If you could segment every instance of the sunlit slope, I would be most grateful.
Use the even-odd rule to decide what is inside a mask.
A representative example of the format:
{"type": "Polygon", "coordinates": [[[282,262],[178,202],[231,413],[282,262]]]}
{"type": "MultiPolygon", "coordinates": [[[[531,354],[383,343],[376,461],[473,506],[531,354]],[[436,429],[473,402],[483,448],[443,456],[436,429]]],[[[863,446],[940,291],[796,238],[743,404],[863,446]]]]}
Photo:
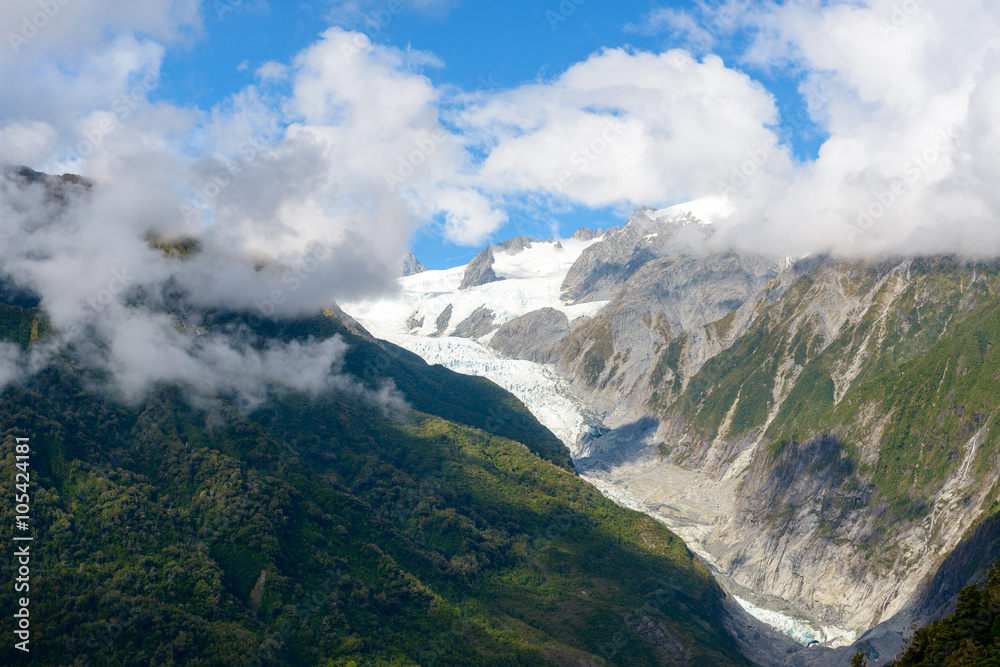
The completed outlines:
{"type": "MultiPolygon", "coordinates": [[[[34,658],[45,664],[259,664],[635,664],[745,664],[723,627],[722,595],[706,569],[671,532],[646,516],[619,508],[578,478],[549,445],[558,443],[511,397],[486,381],[427,366],[404,352],[352,334],[330,316],[258,326],[256,334],[286,340],[342,334],[352,347],[344,369],[361,385],[380,387],[390,377],[417,412],[405,414],[363,392],[342,391],[314,399],[283,393],[247,416],[222,400],[194,406],[176,389],[166,385],[139,405],[122,407],[94,389],[100,379],[62,362],[51,366],[23,388],[9,388],[0,398],[4,429],[2,487],[12,492],[13,436],[30,434],[36,542],[32,545],[34,658]]],[[[17,660],[10,643],[2,649],[5,663],[17,660]]],[[[4,606],[12,608],[12,587],[4,586],[4,606]]],[[[9,615],[0,630],[11,634],[9,615]]],[[[221,314],[213,327],[232,321],[221,314]]],[[[2,521],[12,521],[8,504],[2,521]]]]}
{"type": "Polygon", "coordinates": [[[674,433],[659,446],[664,461],[722,471],[739,461],[747,467],[727,534],[763,530],[767,538],[750,551],[725,536],[714,544],[722,563],[737,570],[737,576],[767,582],[766,589],[790,592],[792,570],[808,577],[798,589],[825,618],[851,618],[851,605],[870,606],[863,615],[853,614],[863,629],[898,612],[982,513],[996,506],[1000,453],[997,397],[1000,393],[1000,279],[997,264],[960,263],[946,257],[870,263],[808,260],[774,282],[759,298],[711,327],[721,330],[736,327],[732,344],[685,378],[686,340],[678,337],[678,351],[666,351],[661,361],[673,385],[654,396],[649,408],[665,420],[661,430],[674,433]]]}

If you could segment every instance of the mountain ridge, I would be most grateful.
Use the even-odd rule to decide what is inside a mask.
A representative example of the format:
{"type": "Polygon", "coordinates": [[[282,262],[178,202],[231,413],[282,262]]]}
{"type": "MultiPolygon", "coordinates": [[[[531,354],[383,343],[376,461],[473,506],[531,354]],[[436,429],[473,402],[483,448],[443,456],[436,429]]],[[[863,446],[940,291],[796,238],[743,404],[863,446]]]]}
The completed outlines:
{"type": "MultiPolygon", "coordinates": [[[[93,371],[57,360],[38,375],[1,393],[3,484],[13,485],[15,436],[31,435],[35,526],[44,539],[33,544],[32,585],[43,591],[32,609],[36,658],[55,665],[78,658],[109,664],[349,664],[361,662],[460,664],[676,664],[670,652],[679,649],[689,663],[749,665],[724,628],[731,613],[708,571],[673,534],[646,516],[616,507],[577,477],[564,447],[511,396],[486,380],[450,373],[392,345],[354,332],[355,327],[332,311],[296,320],[267,320],[224,312],[208,314],[201,324],[208,332],[244,326],[265,339],[291,341],[340,336],[349,346],[342,370],[359,387],[374,390],[391,382],[415,411],[385,417],[364,391],[338,391],[315,397],[281,391],[248,414],[221,396],[212,407],[193,405],[177,387],[163,386],[131,408],[104,394],[93,371]]],[[[37,314],[22,308],[19,320],[0,327],[1,335],[16,340],[37,314]]],[[[8,661],[17,659],[9,643],[0,652],[8,661]]],[[[12,632],[10,616],[0,621],[0,632],[12,632]]]]}
{"type": "MultiPolygon", "coordinates": [[[[967,263],[947,257],[883,258],[865,262],[815,255],[798,260],[765,258],[709,247],[710,227],[694,225],[695,236],[672,241],[691,224],[690,218],[662,221],[641,209],[622,230],[614,230],[582,252],[563,280],[562,300],[587,299],[588,292],[611,298],[566,329],[556,312],[529,309],[477,342],[509,358],[543,363],[571,384],[562,390],[588,425],[568,442],[580,473],[618,501],[651,514],[676,530],[700,555],[722,571],[726,588],[768,608],[792,613],[806,624],[802,633],[841,647],[863,636],[884,656],[901,645],[911,619],[924,622],[947,607],[963,584],[983,575],[982,567],[928,597],[938,561],[957,550],[996,495],[996,480],[981,478],[982,471],[996,467],[995,421],[958,402],[953,410],[973,410],[971,427],[955,422],[963,438],[948,459],[924,459],[926,486],[913,502],[886,483],[899,471],[920,463],[923,453],[906,466],[884,465],[883,436],[896,428],[877,415],[901,415],[900,409],[871,403],[890,377],[908,377],[938,345],[956,340],[953,328],[962,318],[991,332],[989,309],[1000,293],[995,263],[967,263]],[[936,506],[931,533],[914,532],[936,506]],[[789,480],[802,485],[797,491],[774,495],[789,480]],[[910,556],[888,556],[901,546],[913,542],[910,556]],[[814,583],[802,586],[798,572],[810,572],[814,583]],[[784,557],[760,547],[771,539],[784,557]],[[621,267],[589,282],[610,264],[621,267]],[[615,262],[597,261],[609,248],[615,262]],[[982,490],[967,496],[971,484],[981,484],[982,490]],[[739,535],[755,535],[754,543],[740,541],[739,535]]],[[[853,653],[842,649],[830,653],[796,654],[789,664],[846,664],[853,653]]],[[[935,369],[938,379],[964,355],[960,351],[935,369]]],[[[915,384],[902,394],[889,394],[880,401],[921,395],[915,384]]],[[[903,435],[900,451],[920,451],[919,443],[903,435]]],[[[472,364],[466,372],[491,373],[472,364]]]]}

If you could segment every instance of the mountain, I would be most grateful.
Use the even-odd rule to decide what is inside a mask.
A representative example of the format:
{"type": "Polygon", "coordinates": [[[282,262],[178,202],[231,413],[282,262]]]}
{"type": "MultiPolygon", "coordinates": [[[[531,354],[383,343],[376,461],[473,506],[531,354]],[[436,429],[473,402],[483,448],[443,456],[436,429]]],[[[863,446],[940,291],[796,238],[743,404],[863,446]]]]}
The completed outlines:
{"type": "Polygon", "coordinates": [[[532,361],[503,357],[487,344],[491,338],[500,345],[520,323],[536,330],[549,348],[543,353],[548,356],[561,338],[544,332],[549,325],[541,321],[529,326],[526,320],[514,322],[527,314],[552,310],[551,317],[558,329],[564,317],[566,334],[571,323],[578,323],[595,315],[606,302],[593,302],[576,305],[564,303],[560,297],[561,287],[567,273],[584,250],[598,241],[594,240],[565,240],[561,242],[531,242],[531,248],[495,252],[488,246],[490,270],[500,279],[463,289],[471,269],[478,259],[468,266],[441,271],[432,271],[401,279],[399,291],[394,296],[343,304],[344,309],[381,338],[415,353],[431,364],[442,364],[457,372],[484,376],[501,385],[534,409],[534,414],[570,448],[574,448],[589,421],[580,402],[566,392],[565,383],[552,370],[532,361]]]}
{"type": "Polygon", "coordinates": [[[602,242],[588,247],[569,270],[562,284],[563,299],[575,303],[610,300],[624,283],[647,263],[675,249],[682,248],[711,233],[711,227],[703,226],[691,214],[678,214],[641,209],[634,214],[623,228],[613,228],[603,237],[594,237],[582,230],[577,231],[578,238],[603,238],[602,242]]]}
{"type": "MultiPolygon", "coordinates": [[[[164,385],[134,404],[120,403],[105,391],[101,373],[74,362],[69,351],[25,381],[0,393],[2,486],[14,497],[16,437],[31,437],[31,513],[36,539],[30,546],[32,659],[35,664],[191,664],[358,665],[362,664],[749,665],[726,628],[740,625],[708,570],[669,529],[640,513],[618,507],[577,476],[564,446],[512,396],[489,381],[432,366],[331,311],[295,320],[266,320],[237,313],[201,313],[197,324],[207,334],[243,327],[258,343],[340,339],[348,346],[339,387],[314,397],[278,389],[249,412],[225,395],[195,401],[180,387],[164,385]],[[385,399],[389,386],[407,403],[385,399]]],[[[41,310],[10,304],[0,307],[0,336],[29,350],[47,341],[50,330],[41,310]]],[[[14,559],[3,558],[3,608],[15,610],[14,559]]],[[[22,657],[9,640],[0,650],[4,664],[17,664],[22,657]]],[[[12,638],[15,619],[5,613],[0,632],[12,638]]],[[[13,526],[14,504],[5,503],[1,521],[13,526]]]]}
{"type": "MultiPolygon", "coordinates": [[[[1000,570],[1000,566],[995,565],[991,570],[987,581],[980,586],[968,586],[960,592],[955,612],[948,617],[916,631],[908,643],[901,657],[891,664],[895,667],[928,667],[942,665],[987,665],[1000,663],[1000,570]]],[[[862,658],[866,657],[862,651],[862,658]]]]}
{"type": "MultiPolygon", "coordinates": [[[[673,515],[666,523],[693,522],[699,535],[682,531],[731,581],[761,597],[790,603],[817,627],[843,628],[845,637],[857,636],[884,622],[924,615],[911,605],[938,565],[978,523],[996,509],[998,451],[990,395],[998,370],[990,342],[997,331],[998,264],[963,264],[950,258],[914,258],[871,263],[817,258],[797,263],[752,298],[712,324],[672,329],[651,369],[625,390],[608,377],[576,373],[577,382],[607,401],[614,400],[654,419],[648,450],[637,459],[656,461],[654,470],[637,479],[638,461],[624,462],[611,476],[621,483],[659,486],[643,500],[650,511],[673,515]],[[700,483],[685,508],[678,509],[672,493],[675,483],[690,489],[692,470],[700,483]],[[697,506],[717,503],[711,514],[697,506]]],[[[618,334],[608,346],[608,357],[629,355],[628,339],[618,334]]],[[[982,564],[987,566],[998,554],[986,552],[982,564]]],[[[584,340],[585,355],[597,342],[584,340]]]]}
{"type": "Polygon", "coordinates": [[[465,274],[459,289],[463,290],[479,286],[500,280],[494,271],[493,266],[495,260],[492,246],[487,246],[480,254],[476,256],[466,269],[465,274]]]}
{"type": "Polygon", "coordinates": [[[424,272],[426,268],[415,256],[411,250],[404,257],[399,260],[398,264],[399,276],[404,277],[414,275],[424,272]]]}
{"type": "Polygon", "coordinates": [[[513,255],[517,254],[526,249],[530,249],[533,243],[552,243],[551,239],[547,241],[543,241],[529,237],[525,235],[521,235],[512,239],[494,245],[496,250],[502,252],[513,255]]]}
{"type": "Polygon", "coordinates": [[[998,469],[1000,464],[995,398],[1000,375],[994,342],[1000,333],[1000,264],[947,257],[907,257],[849,261],[831,257],[767,258],[722,247],[693,206],[657,211],[641,209],[622,227],[588,241],[566,240],[561,262],[553,248],[537,245],[513,258],[497,253],[497,274],[506,281],[456,294],[445,273],[405,285],[401,298],[346,306],[363,323],[427,359],[490,378],[512,391],[569,446],[579,473],[616,501],[647,513],[673,529],[712,568],[721,584],[752,614],[803,643],[822,645],[772,664],[847,664],[859,647],[881,665],[899,651],[913,623],[922,625],[951,613],[961,588],[981,580],[1000,552],[998,469]],[[448,306],[464,313],[476,307],[494,308],[496,329],[469,341],[445,336],[429,343],[423,329],[398,326],[403,310],[429,318],[448,306]]]}

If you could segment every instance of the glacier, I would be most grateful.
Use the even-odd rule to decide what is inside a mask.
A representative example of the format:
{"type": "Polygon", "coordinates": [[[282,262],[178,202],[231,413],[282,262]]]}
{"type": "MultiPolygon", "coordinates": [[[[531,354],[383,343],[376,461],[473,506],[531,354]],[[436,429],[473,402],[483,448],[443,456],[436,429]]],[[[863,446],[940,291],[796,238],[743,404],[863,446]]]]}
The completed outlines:
{"type": "Polygon", "coordinates": [[[852,644],[855,639],[855,633],[835,627],[822,626],[818,629],[804,620],[795,618],[784,614],[759,607],[737,595],[733,595],[735,599],[745,611],[755,618],[804,645],[823,644],[835,648],[852,644]]]}
{"type": "MultiPolygon", "coordinates": [[[[488,346],[494,332],[476,339],[451,336],[457,325],[483,306],[493,312],[495,326],[542,308],[552,308],[565,313],[570,322],[595,316],[608,302],[600,301],[576,305],[563,303],[560,289],[567,273],[586,248],[604,239],[600,237],[587,241],[575,239],[533,242],[529,248],[513,252],[495,251],[494,271],[502,280],[459,291],[466,267],[427,271],[398,279],[398,291],[378,298],[342,303],[341,307],[372,334],[422,357],[428,364],[439,364],[455,372],[488,378],[520,399],[536,418],[565,444],[574,460],[589,455],[583,437],[599,426],[601,420],[574,394],[566,380],[548,365],[502,357],[488,346]],[[440,332],[436,322],[449,307],[452,312],[447,326],[440,332]]],[[[855,634],[835,627],[816,627],[808,621],[763,608],[734,595],[741,607],[756,619],[806,646],[817,643],[833,647],[850,645],[855,634]]],[[[636,501],[627,490],[609,487],[602,479],[583,477],[616,503],[645,512],[664,522],[664,518],[636,501]]],[[[651,212],[654,219],[683,212],[709,214],[718,207],[715,201],[651,212]]],[[[687,540],[703,560],[711,558],[687,540]]],[[[681,529],[681,538],[692,538],[681,529]]]]}

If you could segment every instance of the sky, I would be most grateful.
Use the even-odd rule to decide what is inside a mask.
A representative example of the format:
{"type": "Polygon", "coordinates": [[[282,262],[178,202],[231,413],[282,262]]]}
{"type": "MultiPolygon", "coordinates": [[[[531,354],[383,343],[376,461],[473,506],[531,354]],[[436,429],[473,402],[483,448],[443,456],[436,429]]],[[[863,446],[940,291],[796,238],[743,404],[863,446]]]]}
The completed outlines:
{"type": "MultiPolygon", "coordinates": [[[[660,208],[706,198],[717,200],[718,224],[732,244],[796,255],[822,251],[854,255],[932,250],[945,215],[962,230],[950,243],[980,251],[997,202],[987,186],[978,198],[962,196],[994,166],[986,146],[996,138],[991,113],[999,34],[996,5],[978,0],[787,0],[779,3],[724,0],[609,2],[590,0],[475,2],[464,0],[152,0],[135,7],[111,0],[14,0],[0,8],[8,48],[0,50],[0,71],[8,93],[0,103],[0,160],[51,172],[74,171],[103,182],[123,182],[150,163],[176,198],[183,222],[256,253],[302,252],[307,243],[356,234],[389,255],[410,246],[428,267],[441,268],[465,263],[485,245],[523,233],[542,238],[567,236],[577,228],[620,225],[637,206],[660,208]],[[217,195],[209,173],[235,160],[251,161],[246,175],[234,176],[217,195]]],[[[987,247],[996,252],[1000,234],[990,232],[987,247]]]]}
{"type": "MultiPolygon", "coordinates": [[[[488,244],[516,236],[565,237],[579,227],[621,225],[636,208],[699,204],[717,246],[786,258],[822,253],[851,258],[950,253],[971,257],[1000,257],[1000,4],[990,0],[719,0],[612,2],[593,0],[474,2],[467,0],[144,0],[9,0],[0,5],[0,164],[25,165],[51,174],[80,173],[95,185],[54,199],[41,183],[27,188],[0,177],[0,275],[37,295],[60,337],[52,346],[76,341],[132,395],[160,380],[214,370],[203,386],[227,386],[247,368],[263,381],[310,374],[282,371],[336,364],[337,347],[263,351],[242,339],[204,340],[177,330],[167,313],[181,302],[187,312],[242,308],[261,315],[293,315],[395,289],[397,260],[410,249],[431,269],[462,265],[488,244]],[[166,257],[149,246],[149,238],[196,238],[201,252],[187,261],[166,257]]],[[[39,362],[0,348],[0,382],[39,362]]]]}
{"type": "MultiPolygon", "coordinates": [[[[803,75],[795,68],[768,68],[741,61],[741,53],[752,33],[734,21],[739,4],[719,21],[704,23],[703,33],[692,35],[687,24],[707,15],[696,2],[602,2],[597,0],[538,3],[530,0],[510,0],[504,3],[460,2],[391,3],[249,2],[219,2],[203,8],[204,37],[191,47],[167,53],[157,96],[209,108],[255,83],[255,72],[266,62],[286,63],[317,40],[331,25],[362,33],[375,44],[432,53],[439,62],[420,71],[440,89],[485,95],[553,78],[591,55],[610,48],[657,52],[684,47],[700,57],[712,52],[737,69],[748,71],[766,83],[787,122],[778,124],[782,137],[795,155],[814,159],[825,132],[809,118],[806,97],[798,91],[803,75]]],[[[515,202],[504,210],[509,220],[490,233],[485,240],[500,241],[523,233],[541,238],[570,235],[581,226],[608,227],[621,224],[635,206],[684,202],[682,195],[672,200],[641,202],[621,201],[609,206],[538,206],[515,202]]],[[[441,229],[440,220],[430,219],[412,235],[412,246],[418,257],[431,268],[446,268],[467,262],[482,248],[456,243],[441,229]]]]}

